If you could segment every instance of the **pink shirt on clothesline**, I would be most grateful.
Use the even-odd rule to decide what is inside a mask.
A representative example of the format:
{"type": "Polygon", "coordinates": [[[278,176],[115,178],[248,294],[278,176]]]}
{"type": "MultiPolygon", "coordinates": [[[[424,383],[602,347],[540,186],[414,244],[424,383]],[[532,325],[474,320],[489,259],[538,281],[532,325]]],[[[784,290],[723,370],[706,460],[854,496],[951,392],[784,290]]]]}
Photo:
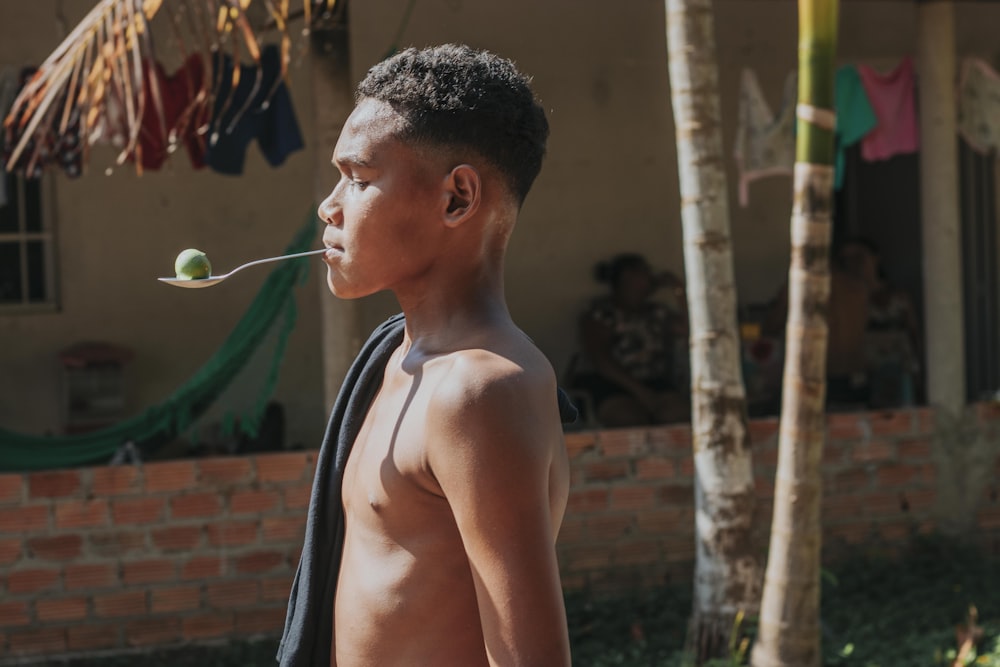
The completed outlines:
{"type": "Polygon", "coordinates": [[[885,75],[866,65],[858,65],[858,71],[870,103],[878,119],[878,125],[861,140],[861,157],[867,161],[885,160],[895,155],[918,152],[919,146],[919,129],[917,121],[915,101],[915,82],[913,60],[907,55],[896,69],[885,75]]]}

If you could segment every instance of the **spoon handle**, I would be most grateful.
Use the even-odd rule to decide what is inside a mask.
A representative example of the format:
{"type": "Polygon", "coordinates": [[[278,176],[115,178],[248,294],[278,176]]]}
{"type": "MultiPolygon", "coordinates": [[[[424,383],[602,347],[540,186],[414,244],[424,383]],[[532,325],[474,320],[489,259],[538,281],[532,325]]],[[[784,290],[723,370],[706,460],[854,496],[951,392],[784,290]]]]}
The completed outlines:
{"type": "Polygon", "coordinates": [[[315,250],[261,259],[249,262],[240,266],[226,274],[227,276],[235,273],[243,269],[256,265],[282,260],[295,258],[324,253],[329,249],[323,248],[321,249],[315,250]]]}

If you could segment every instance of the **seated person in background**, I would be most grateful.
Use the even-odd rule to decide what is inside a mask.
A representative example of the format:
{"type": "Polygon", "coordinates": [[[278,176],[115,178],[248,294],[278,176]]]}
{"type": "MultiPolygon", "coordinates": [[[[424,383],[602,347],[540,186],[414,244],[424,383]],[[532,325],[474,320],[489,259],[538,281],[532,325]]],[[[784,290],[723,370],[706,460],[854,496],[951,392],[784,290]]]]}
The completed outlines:
{"type": "MultiPolygon", "coordinates": [[[[826,404],[829,409],[850,409],[867,407],[869,399],[869,386],[865,348],[865,337],[868,315],[868,287],[848,263],[849,258],[842,251],[833,253],[831,265],[831,280],[827,319],[828,331],[826,379],[826,404]]],[[[765,331],[776,336],[784,337],[788,306],[788,287],[786,283],[775,297],[767,317],[765,331]]]]}
{"type": "Polygon", "coordinates": [[[868,304],[864,347],[866,365],[870,386],[870,407],[881,408],[914,404],[914,388],[918,385],[919,363],[919,330],[915,309],[908,294],[890,284],[885,275],[877,246],[867,239],[857,238],[845,243],[842,252],[847,269],[864,283],[868,292],[868,304]]]}
{"type": "Polygon", "coordinates": [[[579,367],[571,370],[571,385],[590,394],[599,423],[609,427],[658,424],[687,420],[689,412],[686,387],[678,386],[678,344],[687,340],[686,303],[682,281],[669,272],[656,277],[644,256],[627,252],[595,266],[595,279],[610,285],[611,293],[595,300],[580,319],[579,328],[582,350],[579,367]],[[651,298],[659,287],[669,288],[674,298],[675,310],[651,298]]]}

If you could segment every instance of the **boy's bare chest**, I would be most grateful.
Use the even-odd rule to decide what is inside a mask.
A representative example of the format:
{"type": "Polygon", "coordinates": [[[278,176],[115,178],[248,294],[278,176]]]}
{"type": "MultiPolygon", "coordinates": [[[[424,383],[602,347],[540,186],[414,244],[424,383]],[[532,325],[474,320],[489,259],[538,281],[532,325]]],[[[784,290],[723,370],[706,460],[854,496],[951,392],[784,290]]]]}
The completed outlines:
{"type": "Polygon", "coordinates": [[[428,402],[426,388],[421,388],[419,381],[410,383],[392,382],[381,390],[371,405],[347,461],[342,492],[345,511],[350,519],[373,527],[399,525],[418,518],[419,514],[440,504],[442,499],[434,493],[436,486],[426,464],[426,452],[428,432],[428,402]]]}

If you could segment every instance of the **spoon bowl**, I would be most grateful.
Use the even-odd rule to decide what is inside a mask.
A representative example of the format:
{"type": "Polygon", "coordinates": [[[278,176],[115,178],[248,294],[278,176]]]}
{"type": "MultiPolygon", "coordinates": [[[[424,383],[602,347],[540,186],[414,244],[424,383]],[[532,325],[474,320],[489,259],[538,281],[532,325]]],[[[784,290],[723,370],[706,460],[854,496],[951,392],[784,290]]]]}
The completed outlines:
{"type": "Polygon", "coordinates": [[[242,270],[251,266],[281,260],[321,254],[327,252],[328,248],[323,248],[316,250],[291,254],[257,260],[244,264],[225,274],[198,279],[188,279],[172,277],[161,277],[157,279],[166,284],[178,287],[187,288],[202,288],[216,285],[242,270]]]}

